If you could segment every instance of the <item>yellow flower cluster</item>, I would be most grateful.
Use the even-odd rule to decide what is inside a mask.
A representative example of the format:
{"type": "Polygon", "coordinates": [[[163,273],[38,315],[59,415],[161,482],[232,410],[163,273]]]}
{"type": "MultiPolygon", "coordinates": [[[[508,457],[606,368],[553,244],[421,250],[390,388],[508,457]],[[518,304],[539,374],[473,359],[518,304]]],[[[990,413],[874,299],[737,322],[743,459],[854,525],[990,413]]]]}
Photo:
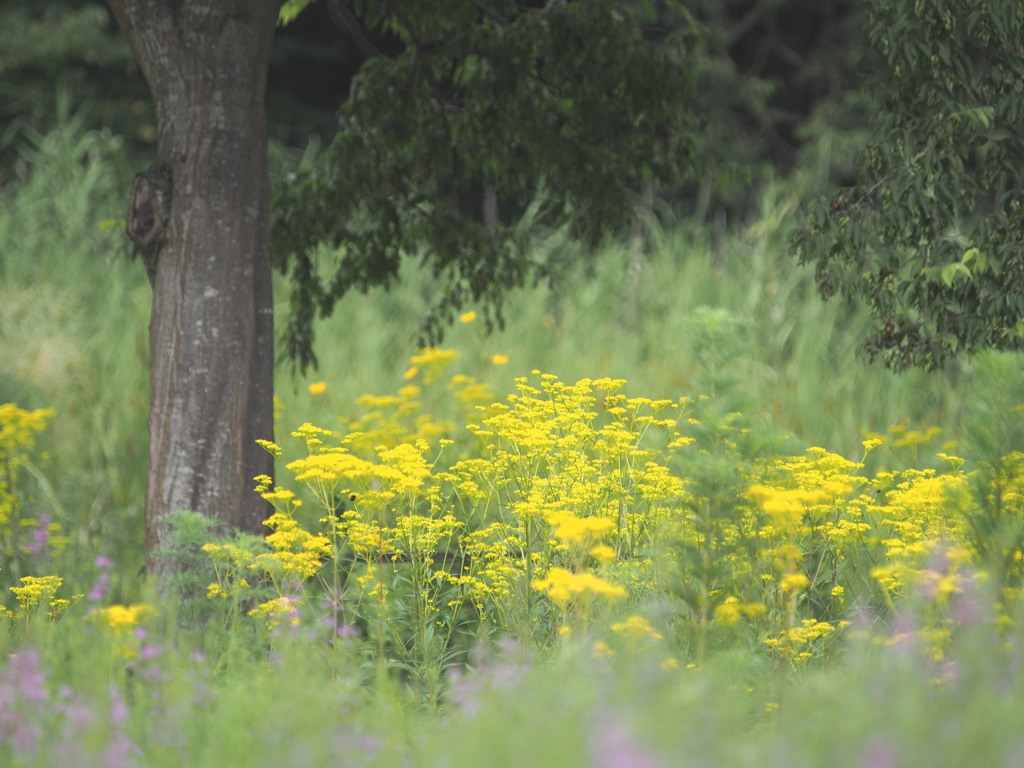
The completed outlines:
{"type": "Polygon", "coordinates": [[[132,659],[138,656],[145,634],[135,631],[146,622],[157,615],[157,610],[149,604],[134,604],[130,605],[114,604],[91,612],[88,617],[99,625],[117,653],[123,658],[132,659]]]}
{"type": "Polygon", "coordinates": [[[614,529],[616,524],[608,518],[581,518],[574,515],[570,512],[555,512],[547,516],[547,522],[553,527],[553,535],[558,539],[564,542],[576,542],[587,541],[592,537],[598,537],[614,529]]]}
{"type": "Polygon", "coordinates": [[[217,580],[208,586],[207,597],[211,599],[230,600],[238,602],[247,597],[252,584],[249,580],[258,577],[256,562],[258,555],[248,548],[232,543],[207,543],[201,549],[211,560],[217,580]]]}
{"type": "MultiPolygon", "coordinates": [[[[799,624],[789,629],[784,630],[776,636],[764,640],[767,645],[794,662],[806,662],[814,656],[815,646],[824,643],[836,631],[837,627],[830,623],[811,619],[805,619],[799,624]]],[[[839,622],[840,626],[846,626],[848,622],[839,622]]]]}
{"type": "Polygon", "coordinates": [[[48,422],[55,414],[54,409],[40,409],[29,411],[19,408],[15,403],[2,403],[0,407],[0,461],[8,474],[28,461],[34,448],[37,434],[44,430],[48,422]]]}
{"type": "Polygon", "coordinates": [[[142,620],[155,614],[155,609],[147,604],[137,604],[129,605],[115,604],[98,610],[96,614],[100,622],[116,632],[126,632],[138,626],[142,620]]]}
{"type": "Polygon", "coordinates": [[[552,567],[544,577],[533,581],[532,586],[545,594],[553,601],[563,607],[574,601],[585,603],[598,596],[615,599],[627,596],[626,590],[588,572],[574,573],[562,567],[552,567]]]}
{"type": "MultiPolygon", "coordinates": [[[[318,582],[346,623],[368,627],[374,654],[386,654],[410,670],[451,653],[450,645],[471,626],[501,633],[527,632],[539,643],[607,628],[611,635],[592,644],[597,655],[611,655],[615,637],[631,644],[663,638],[643,617],[621,615],[624,596],[642,600],[671,588],[685,604],[679,625],[692,628],[697,662],[713,638],[757,637],[782,663],[799,664],[828,652],[844,627],[848,602],[866,602],[882,609],[912,588],[943,605],[965,588],[967,564],[978,550],[969,516],[978,513],[963,459],[940,454],[945,469],[865,473],[863,464],[815,446],[796,456],[753,458],[741,448],[752,437],[737,414],[713,415],[705,399],[675,401],[628,397],[623,380],[606,378],[565,382],[541,371],[516,380],[515,393],[494,403],[486,386],[460,373],[438,387],[456,353],[429,347],[412,358],[405,382],[394,395],[360,397],[363,414],[336,433],[307,423],[292,433],[305,449],[304,457],[284,461],[281,446],[263,443],[291,475],[291,487],[276,487],[270,477],[257,477],[257,491],[274,506],[267,553],[219,543],[207,549],[219,572],[209,596],[239,601],[261,585],[275,593],[251,612],[274,625],[314,613],[304,591],[305,582],[318,582]],[[427,414],[427,408],[452,395],[467,427],[427,414]],[[311,531],[299,516],[303,499],[316,501],[321,529],[311,531]],[[941,568],[931,563],[939,552],[947,559],[941,568]]],[[[1024,454],[1009,455],[999,467],[991,507],[1020,509],[1024,495],[1024,454]]],[[[902,431],[891,443],[915,448],[935,435],[902,431]]],[[[870,435],[863,440],[864,456],[886,443],[886,438],[870,435]]],[[[1010,550],[1002,560],[1024,572],[1024,555],[1010,550]]]]}
{"type": "Polygon", "coordinates": [[[60,598],[56,597],[56,593],[63,583],[63,579],[55,575],[50,575],[39,577],[26,576],[20,579],[21,587],[10,587],[20,605],[18,614],[8,613],[12,619],[23,619],[29,624],[38,610],[45,610],[48,618],[54,621],[70,607],[72,600],[78,600],[82,595],[75,595],[73,599],[60,598]]]}
{"type": "Polygon", "coordinates": [[[247,615],[262,617],[266,622],[268,627],[273,629],[283,625],[298,626],[300,623],[297,600],[291,596],[282,596],[262,603],[249,611],[247,615]]]}
{"type": "Polygon", "coordinates": [[[21,484],[23,470],[32,466],[37,437],[55,414],[54,409],[23,410],[13,403],[1,403],[0,408],[0,562],[5,562],[9,575],[16,577],[30,568],[31,564],[25,562],[25,553],[30,549],[25,536],[40,536],[51,555],[58,555],[69,540],[63,535],[60,523],[45,518],[37,519],[24,515],[24,507],[28,494],[21,484]]]}
{"type": "Polygon", "coordinates": [[[743,618],[753,619],[766,613],[766,606],[761,603],[742,603],[734,596],[729,596],[714,608],[714,619],[729,625],[737,624],[743,618]]]}
{"type": "MultiPolygon", "coordinates": [[[[678,428],[686,402],[625,397],[622,380],[600,379],[567,384],[535,371],[535,383],[517,379],[517,392],[504,403],[485,404],[488,391],[468,376],[452,376],[448,388],[464,408],[475,408],[480,421],[468,427],[481,443],[483,456],[457,458],[450,466],[437,468],[437,456],[451,441],[434,437],[454,429],[423,416],[420,385],[407,384],[394,396],[364,396],[359,402],[368,411],[341,436],[307,423],[292,433],[305,446],[307,455],[284,464],[303,491],[273,485],[272,477],[257,477],[257,491],[276,508],[267,542],[274,552],[257,555],[226,543],[206,547],[219,573],[209,597],[239,599],[259,583],[271,583],[279,597],[263,603],[255,612],[274,622],[279,613],[277,601],[294,593],[295,584],[316,578],[333,594],[347,594],[351,609],[365,621],[395,610],[420,622],[454,622],[467,605],[478,620],[505,632],[524,625],[540,594],[563,612],[561,621],[583,618],[594,599],[615,599],[628,593],[610,577],[619,570],[625,583],[642,585],[640,554],[653,546],[657,531],[686,492],[685,483],[668,469],[664,458],[692,442],[678,428]],[[310,494],[322,510],[323,533],[310,533],[296,520],[301,495],[310,494]],[[399,608],[397,586],[408,582],[410,605],[399,608]]],[[[420,378],[429,387],[455,356],[447,351],[427,348],[412,358],[409,378],[420,378]]],[[[262,445],[278,459],[284,454],[280,446],[263,440],[262,445]]]]}
{"type": "Polygon", "coordinates": [[[410,366],[405,375],[406,380],[421,374],[425,384],[431,384],[439,378],[449,365],[457,356],[457,352],[453,350],[434,347],[428,347],[422,349],[410,358],[410,366]]]}
{"type": "Polygon", "coordinates": [[[266,537],[266,542],[274,551],[256,558],[252,567],[262,569],[285,582],[300,583],[316,575],[322,564],[323,560],[332,554],[331,544],[327,536],[310,534],[296,522],[294,518],[284,513],[277,512],[264,522],[273,532],[266,537]]]}
{"type": "Polygon", "coordinates": [[[663,636],[655,630],[644,617],[636,615],[632,615],[623,621],[614,623],[610,626],[612,631],[620,634],[633,642],[638,642],[645,639],[652,640],[662,640],[663,636]]]}

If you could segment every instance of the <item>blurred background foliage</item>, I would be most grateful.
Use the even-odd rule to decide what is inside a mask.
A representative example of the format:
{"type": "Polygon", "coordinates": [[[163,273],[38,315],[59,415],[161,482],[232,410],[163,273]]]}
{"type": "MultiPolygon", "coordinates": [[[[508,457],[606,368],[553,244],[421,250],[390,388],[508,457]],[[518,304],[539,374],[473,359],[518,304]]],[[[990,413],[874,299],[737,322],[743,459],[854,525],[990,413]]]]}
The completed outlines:
{"type": "MultiPolygon", "coordinates": [[[[696,111],[703,128],[699,141],[705,168],[701,181],[678,190],[656,190],[677,211],[715,217],[757,214],[758,192],[771,179],[797,171],[845,177],[864,132],[866,116],[857,94],[864,74],[873,62],[861,24],[860,3],[849,0],[821,3],[814,0],[689,0],[681,4],[701,26],[703,35],[690,63],[699,84],[696,111]],[[832,161],[826,173],[819,157],[824,151],[832,161]]],[[[143,165],[152,156],[155,131],[146,87],[129,48],[103,4],[84,0],[38,3],[27,0],[8,0],[0,10],[0,171],[6,179],[25,164],[18,151],[18,136],[29,130],[43,133],[63,120],[58,93],[66,93],[73,109],[84,108],[88,127],[105,127],[124,138],[132,166],[143,165]]],[[[338,110],[346,99],[352,79],[366,59],[367,44],[386,53],[401,42],[367,28],[354,32],[321,0],[313,3],[291,23],[277,31],[268,85],[268,125],[278,161],[294,163],[304,150],[327,143],[336,131],[338,110]]]]}

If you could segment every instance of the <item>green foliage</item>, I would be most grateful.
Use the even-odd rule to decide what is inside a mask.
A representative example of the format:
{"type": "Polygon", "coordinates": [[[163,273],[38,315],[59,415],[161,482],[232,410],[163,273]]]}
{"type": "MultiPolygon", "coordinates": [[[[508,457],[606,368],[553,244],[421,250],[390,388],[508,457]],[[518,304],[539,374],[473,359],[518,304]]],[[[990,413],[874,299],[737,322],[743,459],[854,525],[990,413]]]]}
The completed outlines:
{"type": "Polygon", "coordinates": [[[403,255],[420,258],[444,290],[424,321],[423,336],[432,340],[466,302],[482,303],[491,323],[500,322],[503,292],[545,272],[528,254],[529,241],[502,211],[522,212],[531,205],[529,218],[535,226],[556,226],[568,220],[573,233],[593,243],[603,234],[623,227],[634,215],[628,190],[646,181],[675,184],[693,169],[693,88],[685,57],[691,38],[686,12],[676,9],[659,40],[645,37],[645,14],[616,3],[570,2],[526,10],[515,3],[498,0],[487,4],[460,2],[445,5],[357,3],[355,10],[370,30],[395,36],[404,48],[397,56],[374,56],[364,64],[341,111],[339,134],[317,163],[279,184],[274,200],[273,251],[279,268],[289,274],[293,290],[283,351],[304,369],[315,361],[311,345],[313,319],[330,315],[337,300],[350,290],[394,283],[403,255]],[[317,250],[325,242],[335,250],[317,250]]]}
{"type": "MultiPolygon", "coordinates": [[[[746,216],[767,183],[792,173],[816,172],[816,162],[807,155],[821,150],[819,144],[826,141],[837,154],[847,154],[851,147],[859,147],[867,113],[856,104],[856,75],[870,54],[863,28],[861,2],[842,0],[823,3],[812,0],[692,0],[686,5],[702,29],[693,59],[697,89],[695,105],[703,126],[696,139],[703,172],[700,189],[688,184],[683,194],[676,190],[658,190],[670,200],[702,219],[708,214],[740,218],[746,216]]],[[[834,178],[844,178],[851,166],[836,157],[834,178]]]]}
{"type": "Polygon", "coordinates": [[[122,257],[124,237],[117,223],[125,209],[118,187],[118,154],[124,143],[108,131],[87,131],[85,113],[63,111],[63,126],[42,135],[27,131],[18,148],[26,164],[13,183],[0,188],[0,354],[0,393],[29,410],[53,407],[57,413],[41,440],[52,455],[46,469],[60,504],[48,510],[53,522],[74,520],[76,530],[66,555],[79,560],[75,588],[87,589],[88,571],[97,554],[114,555],[125,571],[116,578],[132,583],[141,563],[141,513],[145,490],[147,321],[150,292],[143,270],[122,257]]]}
{"type": "Polygon", "coordinates": [[[208,600],[208,586],[220,577],[216,563],[211,561],[206,548],[220,546],[245,553],[250,561],[267,548],[260,537],[239,532],[226,532],[222,524],[195,512],[182,510],[170,519],[171,532],[165,544],[155,552],[156,556],[172,558],[179,565],[166,584],[175,612],[175,617],[183,630],[208,635],[204,639],[208,643],[217,630],[233,630],[244,608],[239,600],[215,601],[208,600]]]}
{"type": "Polygon", "coordinates": [[[279,14],[279,24],[286,25],[294,21],[313,0],[285,0],[280,9],[279,14]]]}
{"type": "Polygon", "coordinates": [[[871,4],[868,17],[872,42],[885,58],[886,69],[878,75],[875,143],[865,152],[863,177],[857,186],[838,192],[830,202],[820,202],[794,243],[801,260],[815,264],[823,297],[839,295],[869,306],[873,322],[864,346],[870,359],[880,357],[894,369],[916,365],[933,368],[958,354],[984,348],[1024,350],[1024,261],[1019,254],[1022,238],[1021,191],[1024,184],[1024,138],[1020,130],[1024,101],[1019,86],[1024,70],[1019,42],[1024,34],[1024,6],[1012,0],[969,5],[952,0],[926,4],[912,0],[892,0],[871,4]]]}
{"type": "Polygon", "coordinates": [[[58,567],[59,557],[69,541],[60,522],[51,518],[50,511],[36,511],[60,506],[50,484],[38,466],[37,438],[54,414],[52,409],[23,410],[12,403],[2,403],[0,407],[0,591],[0,597],[6,604],[0,603],[0,623],[15,638],[37,626],[57,621],[79,595],[72,599],[57,595],[65,579],[51,572],[58,567]],[[45,493],[49,504],[40,506],[30,489],[32,485],[45,493]]]}
{"type": "Polygon", "coordinates": [[[961,502],[961,507],[965,512],[972,546],[990,570],[998,587],[1009,586],[1024,575],[1024,488],[1021,484],[1024,455],[1020,449],[1024,444],[1024,375],[1017,359],[1012,356],[984,358],[981,367],[982,374],[999,383],[999,387],[990,392],[980,393],[971,399],[967,406],[965,443],[977,458],[976,470],[971,473],[972,496],[978,503],[974,506],[961,502]]]}
{"type": "Polygon", "coordinates": [[[139,77],[130,75],[134,68],[131,51],[102,3],[74,0],[40,3],[23,0],[10,0],[0,10],[0,124],[0,182],[8,169],[23,167],[27,160],[18,154],[19,134],[26,129],[45,132],[59,125],[66,117],[61,111],[58,94],[73,92],[77,101],[75,109],[87,104],[92,126],[113,128],[122,135],[138,138],[154,133],[144,101],[144,85],[139,77]]]}

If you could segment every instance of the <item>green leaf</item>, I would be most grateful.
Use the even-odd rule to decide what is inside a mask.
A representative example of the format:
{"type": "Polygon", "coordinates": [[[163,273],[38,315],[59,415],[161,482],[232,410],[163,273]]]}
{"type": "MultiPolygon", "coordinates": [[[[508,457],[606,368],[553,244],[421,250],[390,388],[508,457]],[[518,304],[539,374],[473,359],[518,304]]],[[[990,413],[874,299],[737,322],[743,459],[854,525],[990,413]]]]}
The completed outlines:
{"type": "Polygon", "coordinates": [[[312,0],[285,0],[279,12],[278,22],[281,26],[285,26],[293,21],[309,5],[314,1],[312,0]]]}
{"type": "Polygon", "coordinates": [[[988,257],[975,246],[965,251],[961,261],[965,266],[973,261],[974,265],[970,272],[977,274],[988,270],[990,265],[988,257]]]}
{"type": "Polygon", "coordinates": [[[972,277],[971,272],[963,262],[955,262],[944,266],[941,268],[941,280],[947,287],[951,287],[957,275],[962,273],[968,280],[972,277]]]}

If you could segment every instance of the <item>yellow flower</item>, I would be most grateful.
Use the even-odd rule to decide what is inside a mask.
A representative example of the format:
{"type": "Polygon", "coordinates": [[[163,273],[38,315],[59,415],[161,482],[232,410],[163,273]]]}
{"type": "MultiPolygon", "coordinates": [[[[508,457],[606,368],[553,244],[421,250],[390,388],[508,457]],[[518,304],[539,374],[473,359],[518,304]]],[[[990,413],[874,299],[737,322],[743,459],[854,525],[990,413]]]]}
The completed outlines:
{"type": "MultiPolygon", "coordinates": [[[[275,487],[273,491],[265,491],[260,494],[263,499],[271,502],[278,501],[287,502],[295,499],[295,493],[289,490],[278,487],[275,487]]],[[[300,504],[296,503],[296,507],[300,504]]]]}
{"type": "Polygon", "coordinates": [[[308,422],[304,422],[301,426],[291,433],[290,436],[308,441],[316,439],[318,440],[320,436],[333,436],[333,432],[316,426],[308,422]]]}
{"type": "Polygon", "coordinates": [[[509,361],[509,356],[502,354],[495,354],[490,357],[490,362],[495,365],[506,365],[509,361]]]}
{"type": "Polygon", "coordinates": [[[716,620],[731,625],[737,623],[741,617],[741,610],[738,601],[734,598],[729,598],[714,608],[714,615],[716,620]]]}
{"type": "Polygon", "coordinates": [[[796,529],[800,524],[809,506],[819,504],[828,498],[828,494],[822,490],[782,489],[756,484],[748,488],[748,496],[758,502],[779,528],[786,530],[796,529]]]}
{"type": "Polygon", "coordinates": [[[902,569],[894,564],[887,566],[881,566],[871,569],[870,576],[876,580],[882,586],[887,589],[894,591],[898,589],[901,585],[900,577],[902,569]]]}
{"type": "Polygon", "coordinates": [[[414,377],[422,367],[423,373],[423,380],[425,384],[429,385],[435,382],[452,361],[456,359],[458,354],[455,350],[432,347],[427,347],[421,349],[409,358],[411,367],[406,374],[407,379],[414,377]]]}
{"type": "Polygon", "coordinates": [[[893,447],[911,447],[926,443],[941,433],[941,429],[935,425],[925,430],[907,430],[901,427],[893,427],[889,430],[899,436],[893,443],[893,447]]]}
{"type": "Polygon", "coordinates": [[[545,593],[552,600],[561,605],[566,605],[575,598],[588,599],[594,596],[603,596],[614,599],[627,596],[626,590],[590,573],[574,573],[560,567],[552,567],[545,578],[534,580],[532,586],[536,589],[545,593]]]}
{"type": "Polygon", "coordinates": [[[55,605],[54,595],[63,583],[63,578],[54,575],[49,576],[37,577],[26,576],[20,579],[22,587],[9,587],[20,603],[23,613],[27,614],[38,605],[43,604],[55,605]]]}
{"type": "Polygon", "coordinates": [[[98,614],[105,625],[116,632],[124,632],[136,626],[144,618],[155,612],[154,608],[146,604],[140,604],[128,605],[116,604],[100,610],[98,614]]]}
{"type": "Polygon", "coordinates": [[[295,598],[288,596],[273,599],[260,604],[248,612],[248,616],[261,616],[266,620],[268,628],[276,628],[286,623],[292,626],[298,626],[300,622],[297,602],[295,598]]]}
{"type": "Polygon", "coordinates": [[[736,624],[742,617],[753,618],[766,613],[766,608],[763,604],[755,603],[742,603],[734,596],[730,596],[714,608],[715,619],[725,624],[736,624]]]}
{"type": "Polygon", "coordinates": [[[876,435],[872,435],[867,437],[861,442],[864,449],[865,455],[881,445],[883,445],[885,441],[882,437],[876,435]]]}
{"type": "MultiPolygon", "coordinates": [[[[129,659],[138,657],[141,640],[141,636],[134,635],[132,630],[146,619],[156,614],[156,609],[146,604],[137,604],[129,605],[115,604],[88,614],[90,619],[99,622],[107,631],[108,637],[112,640],[113,646],[122,657],[129,659]]],[[[207,596],[214,597],[209,590],[207,596]]]]}
{"type": "Polygon", "coordinates": [[[799,591],[807,587],[809,582],[807,576],[801,573],[791,573],[784,576],[780,582],[780,589],[787,593],[799,591]]]}
{"type": "Polygon", "coordinates": [[[614,650],[604,641],[599,639],[592,642],[592,655],[596,658],[608,658],[614,655],[614,650]]]}
{"type": "Polygon", "coordinates": [[[661,640],[663,636],[659,633],[655,631],[647,620],[641,616],[637,615],[632,615],[622,622],[615,623],[611,625],[612,631],[619,633],[633,641],[649,638],[653,640],[661,640]]]}
{"type": "Polygon", "coordinates": [[[327,387],[326,383],[323,381],[318,381],[310,384],[308,387],[309,392],[314,395],[319,395],[326,391],[327,387]]]}
{"type": "MultiPolygon", "coordinates": [[[[267,452],[276,457],[280,457],[282,452],[280,447],[272,441],[260,439],[256,439],[256,443],[265,449],[267,452]]],[[[270,482],[268,478],[268,484],[270,482]]],[[[257,481],[260,482],[259,478],[257,481]]],[[[261,478],[265,476],[260,476],[261,478]]]]}
{"type": "Polygon", "coordinates": [[[554,528],[553,533],[555,537],[565,542],[571,542],[585,540],[593,536],[599,536],[615,528],[615,523],[607,518],[580,518],[568,512],[557,512],[549,515],[548,519],[554,528]]]}
{"type": "Polygon", "coordinates": [[[477,315],[476,311],[467,311],[459,316],[459,322],[465,324],[471,323],[476,319],[477,315]]]}

